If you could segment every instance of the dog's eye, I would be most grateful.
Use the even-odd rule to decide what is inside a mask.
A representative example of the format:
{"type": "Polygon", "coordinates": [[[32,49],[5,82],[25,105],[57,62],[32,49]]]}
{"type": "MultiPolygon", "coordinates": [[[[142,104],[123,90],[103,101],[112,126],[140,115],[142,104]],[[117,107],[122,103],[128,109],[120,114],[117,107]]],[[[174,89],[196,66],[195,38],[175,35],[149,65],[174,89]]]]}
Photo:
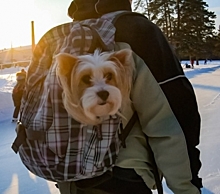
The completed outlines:
{"type": "Polygon", "coordinates": [[[91,82],[91,77],[88,75],[86,75],[82,77],[82,81],[86,84],[90,84],[91,82]]]}
{"type": "Polygon", "coordinates": [[[107,73],[105,76],[106,80],[110,81],[111,80],[113,76],[112,73],[107,73]]]}

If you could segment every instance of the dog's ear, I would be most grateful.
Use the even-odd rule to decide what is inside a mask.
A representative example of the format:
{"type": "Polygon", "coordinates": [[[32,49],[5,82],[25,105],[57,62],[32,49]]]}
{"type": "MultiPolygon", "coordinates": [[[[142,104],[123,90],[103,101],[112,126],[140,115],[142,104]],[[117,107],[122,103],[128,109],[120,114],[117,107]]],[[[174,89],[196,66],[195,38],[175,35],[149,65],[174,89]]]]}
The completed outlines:
{"type": "Polygon", "coordinates": [[[119,60],[122,65],[128,65],[130,62],[132,55],[132,51],[129,49],[123,49],[119,51],[118,51],[113,54],[113,57],[115,57],[119,60]]]}
{"type": "Polygon", "coordinates": [[[120,89],[124,100],[122,101],[125,102],[130,102],[130,92],[132,85],[133,73],[135,69],[135,66],[134,61],[132,55],[132,50],[128,49],[123,49],[118,51],[117,51],[112,54],[109,59],[113,61],[118,68],[117,67],[118,81],[118,85],[120,89]]]}
{"type": "Polygon", "coordinates": [[[69,73],[74,66],[75,64],[78,60],[78,58],[72,55],[65,53],[61,53],[57,55],[56,54],[55,59],[56,59],[58,63],[58,67],[57,72],[61,75],[65,75],[69,73]]]}
{"type": "Polygon", "coordinates": [[[118,66],[121,73],[121,75],[126,76],[124,75],[128,76],[132,76],[135,66],[132,54],[132,50],[128,49],[123,49],[118,51],[117,51],[112,54],[109,59],[113,61],[113,62],[115,61],[117,66],[118,66]]]}

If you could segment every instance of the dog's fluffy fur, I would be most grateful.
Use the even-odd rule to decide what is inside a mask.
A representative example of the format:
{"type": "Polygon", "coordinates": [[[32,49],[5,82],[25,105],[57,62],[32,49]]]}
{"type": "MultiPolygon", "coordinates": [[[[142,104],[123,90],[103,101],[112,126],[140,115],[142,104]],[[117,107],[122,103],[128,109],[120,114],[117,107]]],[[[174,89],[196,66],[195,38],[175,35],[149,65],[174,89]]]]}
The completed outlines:
{"type": "Polygon", "coordinates": [[[130,103],[130,93],[134,68],[131,62],[132,58],[132,51],[128,49],[124,49],[116,52],[100,52],[100,50],[95,50],[94,55],[87,55],[75,56],[65,53],[61,53],[56,56],[57,63],[57,75],[63,89],[63,100],[64,106],[68,113],[76,120],[84,124],[95,125],[100,123],[110,115],[119,114],[119,110],[130,103]]]}

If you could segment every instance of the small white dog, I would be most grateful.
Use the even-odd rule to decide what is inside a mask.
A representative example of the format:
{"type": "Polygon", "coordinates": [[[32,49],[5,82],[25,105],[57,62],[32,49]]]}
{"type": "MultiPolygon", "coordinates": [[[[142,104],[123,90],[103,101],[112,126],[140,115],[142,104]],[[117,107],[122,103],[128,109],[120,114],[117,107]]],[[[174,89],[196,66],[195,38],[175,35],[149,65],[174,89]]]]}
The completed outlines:
{"type": "Polygon", "coordinates": [[[105,119],[112,115],[118,114],[122,116],[118,111],[130,103],[130,93],[134,68],[131,62],[132,58],[132,51],[128,49],[124,49],[116,52],[100,52],[100,50],[95,50],[94,54],[90,55],[73,56],[65,53],[61,53],[56,56],[56,59],[58,63],[57,68],[57,75],[63,89],[63,100],[64,106],[68,113],[76,120],[82,123],[93,125],[100,124],[105,119]]]}

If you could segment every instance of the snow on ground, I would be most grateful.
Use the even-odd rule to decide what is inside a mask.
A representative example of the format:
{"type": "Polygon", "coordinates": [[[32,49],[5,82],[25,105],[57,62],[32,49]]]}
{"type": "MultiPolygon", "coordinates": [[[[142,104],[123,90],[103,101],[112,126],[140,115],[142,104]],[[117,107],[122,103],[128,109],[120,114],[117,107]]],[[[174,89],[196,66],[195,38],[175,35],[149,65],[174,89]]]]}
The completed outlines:
{"type": "MultiPolygon", "coordinates": [[[[206,64],[205,66],[202,61],[200,66],[195,65],[193,69],[184,68],[185,62],[182,62],[184,70],[194,87],[197,98],[202,120],[201,141],[199,146],[201,153],[202,168],[199,175],[203,178],[204,187],[202,191],[203,194],[220,194],[220,117],[220,61],[213,61],[206,64]]],[[[21,69],[21,67],[11,67],[13,68],[0,69],[0,149],[0,194],[58,194],[59,192],[54,183],[35,176],[26,169],[21,162],[19,156],[14,153],[11,148],[11,144],[15,137],[15,123],[11,123],[11,121],[13,110],[13,104],[11,96],[12,89],[16,82],[15,77],[15,73],[21,69]]],[[[172,192],[164,185],[164,190],[165,194],[171,194],[172,192]]]]}

